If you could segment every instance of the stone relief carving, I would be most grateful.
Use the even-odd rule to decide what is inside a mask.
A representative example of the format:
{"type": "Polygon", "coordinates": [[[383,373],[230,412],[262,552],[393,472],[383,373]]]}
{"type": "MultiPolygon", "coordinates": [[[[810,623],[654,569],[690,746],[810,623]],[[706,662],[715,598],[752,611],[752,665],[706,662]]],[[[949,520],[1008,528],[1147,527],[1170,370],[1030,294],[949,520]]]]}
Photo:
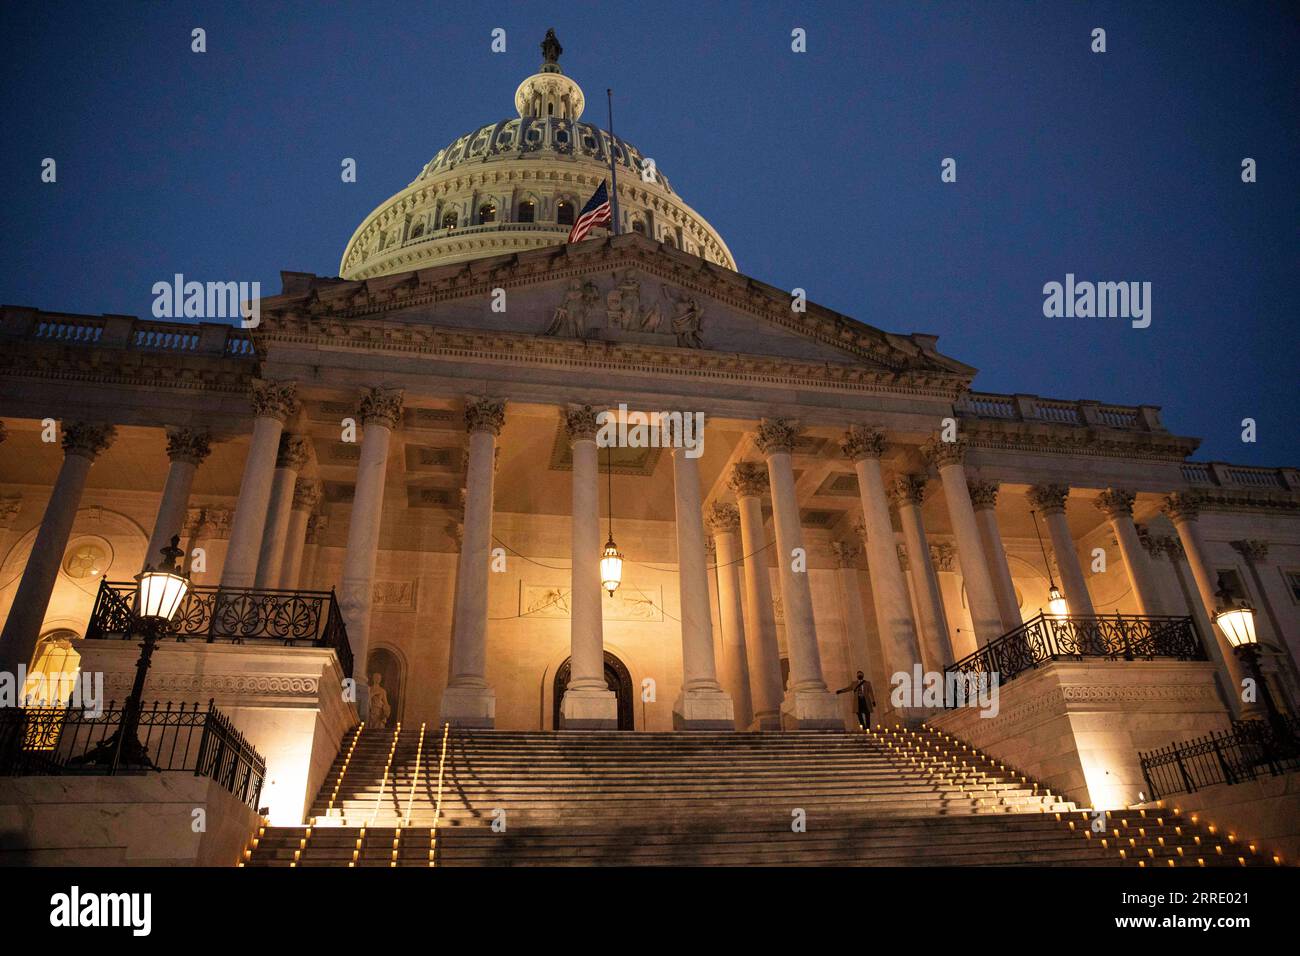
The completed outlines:
{"type": "Polygon", "coordinates": [[[372,598],[372,608],[388,611],[413,612],[417,610],[417,595],[416,582],[407,580],[376,580],[373,585],[372,598]]]}
{"type": "MultiPolygon", "coordinates": [[[[628,268],[614,277],[614,285],[604,296],[605,328],[617,332],[672,336],[679,347],[697,349],[702,347],[703,308],[697,296],[686,290],[660,285],[663,304],[648,299],[643,293],[643,284],[635,269],[628,268]]],[[[585,338],[598,331],[598,311],[602,293],[594,280],[573,278],[554,311],[545,335],[575,338],[585,338]]]]}
{"type": "MultiPolygon", "coordinates": [[[[657,585],[643,587],[625,584],[612,596],[602,591],[604,620],[659,623],[664,620],[662,609],[662,589],[657,585]]],[[[532,585],[520,582],[520,614],[532,618],[567,619],[571,616],[570,589],[569,585],[532,585]]]]}

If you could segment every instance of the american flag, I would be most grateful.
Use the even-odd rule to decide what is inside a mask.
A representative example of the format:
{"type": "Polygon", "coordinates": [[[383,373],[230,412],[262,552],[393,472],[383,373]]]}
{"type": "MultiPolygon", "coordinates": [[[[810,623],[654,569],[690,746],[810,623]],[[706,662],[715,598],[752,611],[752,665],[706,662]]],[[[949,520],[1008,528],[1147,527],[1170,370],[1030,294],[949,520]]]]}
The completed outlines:
{"type": "Polygon", "coordinates": [[[582,241],[596,225],[608,225],[611,221],[611,205],[605,180],[600,185],[584,207],[573,225],[567,241],[571,243],[582,241]]]}

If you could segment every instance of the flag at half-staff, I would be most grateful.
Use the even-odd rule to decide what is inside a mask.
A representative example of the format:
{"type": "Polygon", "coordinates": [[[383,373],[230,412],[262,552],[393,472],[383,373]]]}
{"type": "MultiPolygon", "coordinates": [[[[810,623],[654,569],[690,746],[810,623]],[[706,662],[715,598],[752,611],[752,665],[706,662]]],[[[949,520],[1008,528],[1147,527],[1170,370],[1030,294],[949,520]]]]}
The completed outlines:
{"type": "Polygon", "coordinates": [[[606,181],[602,181],[600,185],[581,211],[573,225],[567,241],[571,243],[582,241],[595,226],[609,224],[612,218],[611,207],[606,181]]]}

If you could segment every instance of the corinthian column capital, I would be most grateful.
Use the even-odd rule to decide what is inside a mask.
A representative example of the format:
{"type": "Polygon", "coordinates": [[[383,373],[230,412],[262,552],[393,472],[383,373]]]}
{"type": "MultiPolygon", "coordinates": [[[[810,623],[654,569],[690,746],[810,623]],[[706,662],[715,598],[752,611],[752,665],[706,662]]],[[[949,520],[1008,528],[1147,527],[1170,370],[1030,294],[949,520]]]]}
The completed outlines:
{"type": "Polygon", "coordinates": [[[486,431],[497,437],[504,423],[505,400],[496,398],[484,398],[472,397],[466,400],[465,417],[467,432],[486,431]]]}
{"type": "Polygon", "coordinates": [[[168,456],[171,461],[192,464],[196,466],[202,463],[210,453],[210,436],[207,432],[186,427],[168,427],[166,431],[168,456]]]}
{"type": "Polygon", "coordinates": [[[1269,542],[1258,539],[1246,539],[1231,542],[1231,546],[1252,564],[1266,560],[1269,552],[1269,542]]]}
{"type": "Polygon", "coordinates": [[[292,500],[292,509],[297,510],[314,511],[319,504],[322,494],[320,485],[317,481],[301,478],[296,480],[292,500]]]}
{"type": "Polygon", "coordinates": [[[589,405],[571,407],[565,410],[564,420],[567,436],[571,444],[580,441],[594,441],[599,430],[598,413],[589,405]]]}
{"type": "Polygon", "coordinates": [[[251,386],[250,400],[255,417],[273,418],[283,423],[296,413],[299,406],[296,394],[297,383],[292,381],[281,382],[266,380],[254,380],[251,386]]]}
{"type": "Polygon", "coordinates": [[[116,436],[116,429],[112,424],[69,421],[62,424],[62,446],[66,455],[77,455],[94,461],[100,453],[110,447],[116,436]]]}
{"type": "Polygon", "coordinates": [[[962,437],[950,442],[944,441],[935,436],[929,439],[920,449],[922,455],[927,462],[937,468],[941,468],[954,464],[959,464],[963,461],[967,448],[966,440],[962,437]]]}
{"type": "Polygon", "coordinates": [[[1098,496],[1094,503],[1097,508],[1109,519],[1114,519],[1126,516],[1131,518],[1133,514],[1133,506],[1135,499],[1135,494],[1127,490],[1108,488],[1098,496]]]}
{"type": "Polygon", "coordinates": [[[762,463],[741,461],[735,464],[728,485],[738,498],[763,496],[768,490],[769,484],[769,477],[762,463]]]}
{"type": "Polygon", "coordinates": [[[276,467],[300,471],[310,458],[311,454],[311,444],[309,439],[304,436],[292,435],[282,435],[277,454],[276,467]]]}
{"type": "Polygon", "coordinates": [[[840,441],[840,446],[845,457],[854,462],[865,459],[878,459],[882,457],[886,444],[885,433],[878,428],[856,425],[848,429],[840,441]]]}
{"type": "Polygon", "coordinates": [[[778,453],[790,454],[801,430],[800,425],[797,421],[783,418],[765,418],[760,421],[755,442],[760,452],[766,456],[778,453]]]}
{"type": "Polygon", "coordinates": [[[923,503],[927,483],[924,475],[896,475],[889,488],[890,496],[896,507],[902,507],[908,505],[919,506],[923,503]]]}
{"type": "Polygon", "coordinates": [[[363,425],[378,424],[395,431],[401,420],[404,394],[403,389],[390,389],[379,387],[372,387],[365,390],[358,400],[357,413],[363,425]]]}
{"type": "Polygon", "coordinates": [[[988,509],[992,509],[996,507],[999,486],[998,482],[984,481],[970,481],[967,486],[973,508],[978,511],[988,509]]]}
{"type": "Polygon", "coordinates": [[[706,512],[705,519],[707,525],[713,534],[723,534],[734,533],[739,530],[740,517],[738,508],[734,505],[723,502],[714,502],[706,512]]]}
{"type": "Polygon", "coordinates": [[[1161,511],[1176,524],[1181,521],[1188,520],[1195,520],[1199,517],[1201,506],[1201,500],[1198,495],[1191,493],[1172,493],[1166,497],[1161,511]]]}
{"type": "Polygon", "coordinates": [[[1031,486],[1026,496],[1032,507],[1039,511],[1046,516],[1059,513],[1064,513],[1066,503],[1069,493],[1069,486],[1065,484],[1044,484],[1031,486]]]}

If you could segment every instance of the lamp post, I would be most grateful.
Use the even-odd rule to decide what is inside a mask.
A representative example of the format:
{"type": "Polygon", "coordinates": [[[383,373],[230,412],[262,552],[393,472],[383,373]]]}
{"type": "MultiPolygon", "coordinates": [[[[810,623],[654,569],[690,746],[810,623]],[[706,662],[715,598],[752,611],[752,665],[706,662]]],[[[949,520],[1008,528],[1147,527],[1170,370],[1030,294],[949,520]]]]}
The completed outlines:
{"type": "Polygon", "coordinates": [[[1260,651],[1256,632],[1253,607],[1243,599],[1235,598],[1221,575],[1216,595],[1219,599],[1214,621],[1228,640],[1235,655],[1244,662],[1258,690],[1277,744],[1281,746],[1287,744],[1291,735],[1286,723],[1276,706],[1259,664],[1260,651]]]}
{"type": "Polygon", "coordinates": [[[143,704],[143,693],[153,653],[159,638],[179,607],[190,587],[188,576],[177,567],[176,561],[184,552],[178,547],[179,537],[174,535],[169,546],[161,549],[164,560],[162,566],[156,569],[149,565],[136,577],[137,585],[135,620],[143,639],[132,690],[124,705],[122,719],[117,731],[75,763],[82,764],[139,770],[156,769],[146,749],[139,740],[138,727],[143,704]]]}

